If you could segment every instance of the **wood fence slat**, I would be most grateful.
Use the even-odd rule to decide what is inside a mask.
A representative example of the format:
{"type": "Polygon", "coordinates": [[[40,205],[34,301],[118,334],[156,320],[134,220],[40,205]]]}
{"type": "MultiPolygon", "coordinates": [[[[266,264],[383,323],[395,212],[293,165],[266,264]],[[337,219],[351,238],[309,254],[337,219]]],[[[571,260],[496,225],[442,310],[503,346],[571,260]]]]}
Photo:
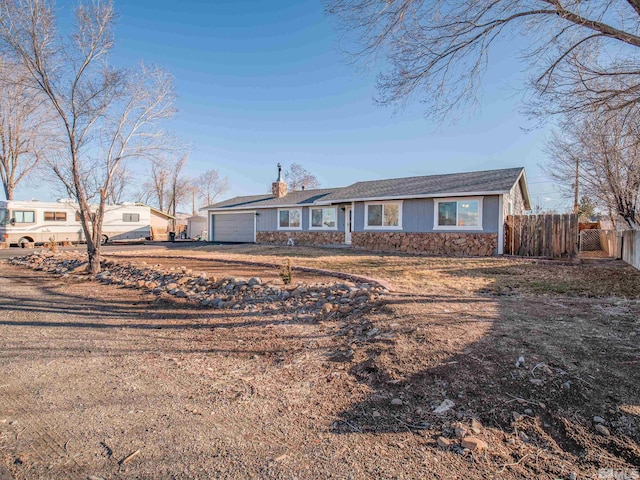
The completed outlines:
{"type": "Polygon", "coordinates": [[[575,257],[578,250],[578,217],[574,214],[549,214],[547,215],[528,215],[508,216],[505,223],[505,253],[520,256],[541,256],[554,258],[567,257],[575,257]]]}

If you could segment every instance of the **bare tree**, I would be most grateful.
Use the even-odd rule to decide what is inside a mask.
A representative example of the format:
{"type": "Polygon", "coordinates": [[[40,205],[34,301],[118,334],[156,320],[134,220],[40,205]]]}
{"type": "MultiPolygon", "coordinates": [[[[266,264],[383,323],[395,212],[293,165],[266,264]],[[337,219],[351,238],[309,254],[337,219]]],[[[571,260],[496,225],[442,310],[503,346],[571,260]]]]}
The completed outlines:
{"type": "Polygon", "coordinates": [[[586,118],[579,122],[568,118],[561,133],[556,133],[550,143],[551,162],[548,169],[556,179],[567,184],[575,179],[575,171],[582,188],[582,194],[589,197],[596,205],[615,214],[625,222],[629,228],[636,229],[640,228],[640,113],[636,110],[631,114],[622,115],[620,111],[613,113],[600,111],[594,112],[590,118],[586,118]]]}
{"type": "Polygon", "coordinates": [[[0,55],[0,178],[2,182],[6,199],[13,200],[16,186],[29,175],[38,164],[46,151],[54,148],[50,129],[51,115],[44,107],[42,94],[29,86],[29,73],[20,65],[0,55]]]}
{"type": "Polygon", "coordinates": [[[118,204],[123,201],[129,188],[134,183],[134,178],[130,170],[124,165],[114,172],[107,193],[107,202],[111,204],[118,204]]]}
{"type": "Polygon", "coordinates": [[[302,189],[303,187],[312,189],[319,187],[320,184],[316,176],[297,163],[293,163],[284,173],[284,178],[288,185],[288,188],[292,191],[297,191],[302,189]]]}
{"type": "Polygon", "coordinates": [[[189,177],[183,174],[183,170],[186,164],[188,157],[186,154],[181,157],[176,159],[175,163],[173,163],[173,167],[170,171],[168,188],[167,189],[167,209],[174,217],[177,212],[178,206],[190,197],[191,189],[194,181],[189,177]]]}
{"type": "Polygon", "coordinates": [[[379,102],[383,104],[399,104],[415,95],[427,105],[427,114],[441,118],[467,108],[475,102],[482,76],[488,66],[491,48],[499,39],[508,41],[521,36],[530,47],[524,52],[536,95],[533,100],[532,113],[543,114],[589,109],[596,104],[618,109],[640,100],[640,1],[636,0],[565,0],[328,0],[327,11],[338,17],[345,32],[349,51],[356,58],[385,58],[390,68],[378,77],[379,102]]]}
{"type": "Polygon", "coordinates": [[[230,186],[229,185],[228,177],[221,177],[218,171],[213,168],[202,173],[195,181],[196,193],[204,205],[209,205],[213,204],[215,198],[229,190],[230,186]]]}
{"type": "Polygon", "coordinates": [[[187,162],[188,156],[184,155],[180,157],[161,156],[152,160],[151,165],[151,169],[150,180],[146,182],[143,191],[147,191],[141,196],[147,198],[147,202],[154,204],[162,211],[174,215],[177,211],[178,206],[190,197],[193,180],[183,174],[183,170],[187,162]]]}
{"type": "Polygon", "coordinates": [[[5,49],[29,71],[35,88],[44,94],[55,113],[67,151],[48,159],[50,165],[71,196],[78,202],[82,227],[87,241],[88,269],[92,274],[100,271],[100,246],[103,241],[102,226],[106,202],[114,175],[127,160],[148,158],[156,154],[162,146],[162,133],[158,128],[158,122],[173,115],[174,94],[171,77],[159,69],[142,67],[136,73],[111,67],[107,58],[112,48],[115,14],[111,2],[80,3],[75,12],[75,22],[72,34],[65,40],[56,34],[56,21],[51,0],[0,0],[0,41],[5,49]],[[90,200],[96,198],[97,204],[92,210],[90,200]]]}

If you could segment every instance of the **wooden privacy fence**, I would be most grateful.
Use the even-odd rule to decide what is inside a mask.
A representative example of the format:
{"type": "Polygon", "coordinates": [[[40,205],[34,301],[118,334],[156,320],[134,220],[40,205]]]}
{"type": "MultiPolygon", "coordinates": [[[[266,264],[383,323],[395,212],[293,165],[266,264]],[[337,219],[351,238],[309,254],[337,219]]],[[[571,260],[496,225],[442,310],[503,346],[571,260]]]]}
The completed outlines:
{"type": "Polygon", "coordinates": [[[578,244],[578,216],[574,214],[548,214],[544,215],[528,215],[508,216],[505,225],[505,254],[521,256],[532,256],[558,258],[565,257],[571,258],[576,256],[578,244]]]}

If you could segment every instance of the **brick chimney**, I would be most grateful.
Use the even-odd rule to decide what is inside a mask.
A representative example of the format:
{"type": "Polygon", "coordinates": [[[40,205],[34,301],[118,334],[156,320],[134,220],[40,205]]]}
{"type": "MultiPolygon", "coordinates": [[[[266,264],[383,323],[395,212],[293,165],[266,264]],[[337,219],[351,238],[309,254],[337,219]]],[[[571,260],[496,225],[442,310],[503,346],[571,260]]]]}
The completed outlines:
{"type": "Polygon", "coordinates": [[[275,198],[280,198],[286,196],[287,192],[287,185],[284,181],[282,177],[282,167],[280,163],[278,163],[278,178],[276,182],[272,183],[272,193],[275,198]]]}

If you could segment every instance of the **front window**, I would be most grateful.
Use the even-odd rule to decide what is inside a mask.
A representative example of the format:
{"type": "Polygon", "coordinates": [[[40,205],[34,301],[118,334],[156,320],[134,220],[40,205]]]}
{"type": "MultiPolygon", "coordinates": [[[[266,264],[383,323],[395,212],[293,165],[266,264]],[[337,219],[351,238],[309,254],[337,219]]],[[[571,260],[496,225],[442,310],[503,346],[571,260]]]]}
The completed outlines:
{"type": "Polygon", "coordinates": [[[67,213],[65,212],[53,211],[55,212],[44,212],[44,220],[47,221],[66,221],[67,217],[67,213]]]}
{"type": "Polygon", "coordinates": [[[313,229],[337,229],[336,208],[312,208],[310,212],[311,223],[310,227],[313,229]]]}
{"type": "Polygon", "coordinates": [[[301,221],[302,213],[301,209],[284,209],[279,211],[279,218],[278,229],[301,229],[301,221]]]}
{"type": "Polygon", "coordinates": [[[436,224],[433,228],[440,229],[481,229],[481,199],[458,199],[456,200],[436,200],[436,224]]]}
{"type": "Polygon", "coordinates": [[[366,205],[366,212],[365,216],[366,220],[366,228],[391,229],[401,229],[401,213],[402,211],[400,202],[387,202],[383,203],[371,203],[366,205]]]}
{"type": "Polygon", "coordinates": [[[139,222],[139,214],[135,213],[123,213],[123,222],[139,222]]]}
{"type": "Polygon", "coordinates": [[[3,208],[4,209],[0,209],[0,225],[5,225],[8,221],[8,210],[3,208]]]}
{"type": "Polygon", "coordinates": [[[11,217],[12,222],[17,224],[22,223],[35,223],[35,211],[27,211],[13,210],[12,213],[12,219],[11,217]]]}

